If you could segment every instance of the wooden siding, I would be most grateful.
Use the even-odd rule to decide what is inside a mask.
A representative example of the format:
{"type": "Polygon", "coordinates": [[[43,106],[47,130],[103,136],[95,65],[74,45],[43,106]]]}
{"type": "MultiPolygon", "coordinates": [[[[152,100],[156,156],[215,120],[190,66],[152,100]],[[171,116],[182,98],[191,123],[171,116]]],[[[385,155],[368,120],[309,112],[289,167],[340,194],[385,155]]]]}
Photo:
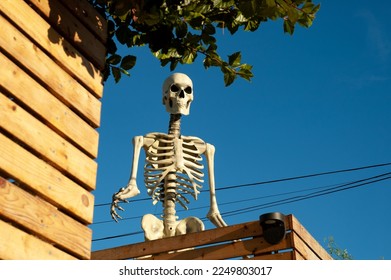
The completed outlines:
{"type": "Polygon", "coordinates": [[[0,259],[89,259],[91,254],[91,243],[92,233],[88,226],[93,220],[94,197],[91,193],[96,185],[98,142],[99,136],[96,130],[100,123],[101,101],[103,87],[101,70],[105,67],[105,56],[106,24],[102,17],[84,0],[61,1],[57,0],[1,0],[0,5],[0,67],[1,71],[0,80],[0,259]]]}
{"type": "Polygon", "coordinates": [[[288,215],[285,220],[286,230],[286,236],[279,244],[271,245],[265,241],[259,221],[255,221],[206,231],[157,240],[128,245],[96,251],[92,253],[92,259],[133,259],[188,260],[203,260],[241,259],[252,260],[262,259],[267,260],[328,260],[332,259],[328,253],[319,244],[304,228],[293,215],[288,215]]]}

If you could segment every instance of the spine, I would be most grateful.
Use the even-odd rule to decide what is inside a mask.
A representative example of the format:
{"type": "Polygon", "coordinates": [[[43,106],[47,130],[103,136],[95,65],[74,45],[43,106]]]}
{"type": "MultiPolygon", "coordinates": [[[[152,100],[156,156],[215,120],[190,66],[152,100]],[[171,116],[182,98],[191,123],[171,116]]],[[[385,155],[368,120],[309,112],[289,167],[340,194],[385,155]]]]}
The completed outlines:
{"type": "MultiPolygon", "coordinates": [[[[176,183],[177,179],[176,172],[172,171],[172,172],[168,173],[165,179],[164,188],[164,211],[163,220],[165,236],[166,237],[174,236],[175,234],[177,219],[175,207],[177,198],[177,188],[176,183]]],[[[172,135],[176,138],[180,138],[180,128],[181,114],[170,114],[170,121],[169,125],[168,134],[172,135]]],[[[174,149],[176,147],[171,147],[174,149]]]]}

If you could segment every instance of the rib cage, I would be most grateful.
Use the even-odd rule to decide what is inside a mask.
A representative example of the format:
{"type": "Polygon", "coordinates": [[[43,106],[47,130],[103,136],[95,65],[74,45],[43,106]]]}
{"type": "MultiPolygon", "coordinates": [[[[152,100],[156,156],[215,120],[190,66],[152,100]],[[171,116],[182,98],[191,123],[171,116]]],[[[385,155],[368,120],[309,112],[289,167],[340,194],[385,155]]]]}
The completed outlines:
{"type": "MultiPolygon", "coordinates": [[[[196,200],[202,186],[204,173],[201,171],[204,167],[201,163],[202,159],[201,155],[203,151],[199,150],[198,146],[205,147],[206,144],[200,139],[196,137],[189,137],[183,136],[177,139],[174,135],[159,133],[150,133],[144,137],[153,140],[152,144],[145,148],[146,156],[144,170],[144,180],[148,193],[152,198],[154,204],[164,200],[164,193],[165,179],[169,173],[175,172],[176,200],[180,205],[186,209],[189,202],[188,197],[190,194],[196,200]]],[[[171,187],[173,185],[171,181],[170,183],[171,187]]]]}

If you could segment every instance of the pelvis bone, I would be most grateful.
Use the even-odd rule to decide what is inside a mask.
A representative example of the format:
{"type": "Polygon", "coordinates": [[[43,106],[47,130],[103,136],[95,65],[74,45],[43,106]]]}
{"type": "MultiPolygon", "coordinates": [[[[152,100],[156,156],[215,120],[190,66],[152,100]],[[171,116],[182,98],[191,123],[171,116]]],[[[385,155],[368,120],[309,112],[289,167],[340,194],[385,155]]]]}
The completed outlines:
{"type": "MultiPolygon", "coordinates": [[[[161,239],[166,237],[164,231],[164,225],[163,221],[151,214],[145,214],[142,219],[142,227],[144,231],[145,240],[150,241],[148,240],[152,240],[161,239]]],[[[203,231],[205,228],[203,222],[199,218],[195,217],[187,217],[186,219],[180,220],[176,222],[175,234],[176,236],[185,234],[190,233],[203,231]]]]}

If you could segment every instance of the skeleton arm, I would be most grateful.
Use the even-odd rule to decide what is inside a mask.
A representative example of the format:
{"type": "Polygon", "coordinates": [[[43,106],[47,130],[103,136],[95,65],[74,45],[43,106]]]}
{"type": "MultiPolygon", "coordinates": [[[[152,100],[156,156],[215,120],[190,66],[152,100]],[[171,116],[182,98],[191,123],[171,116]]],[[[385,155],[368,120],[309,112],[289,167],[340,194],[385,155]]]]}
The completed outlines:
{"type": "Polygon", "coordinates": [[[226,222],[223,219],[218,209],[218,205],[217,204],[215,188],[214,171],[214,159],[215,147],[212,145],[207,143],[206,145],[206,149],[205,153],[208,166],[209,188],[210,186],[210,209],[207,215],[207,218],[217,227],[222,227],[227,226],[226,222]]]}
{"type": "Polygon", "coordinates": [[[118,192],[113,195],[112,199],[111,210],[110,212],[113,219],[117,222],[119,217],[121,220],[121,216],[117,213],[116,209],[121,211],[125,210],[117,204],[120,202],[128,202],[127,199],[135,196],[139,194],[140,192],[137,186],[136,180],[138,167],[139,158],[141,149],[144,143],[144,136],[137,136],[133,138],[133,146],[134,146],[132,166],[130,178],[128,183],[125,188],[121,188],[118,192]]]}

